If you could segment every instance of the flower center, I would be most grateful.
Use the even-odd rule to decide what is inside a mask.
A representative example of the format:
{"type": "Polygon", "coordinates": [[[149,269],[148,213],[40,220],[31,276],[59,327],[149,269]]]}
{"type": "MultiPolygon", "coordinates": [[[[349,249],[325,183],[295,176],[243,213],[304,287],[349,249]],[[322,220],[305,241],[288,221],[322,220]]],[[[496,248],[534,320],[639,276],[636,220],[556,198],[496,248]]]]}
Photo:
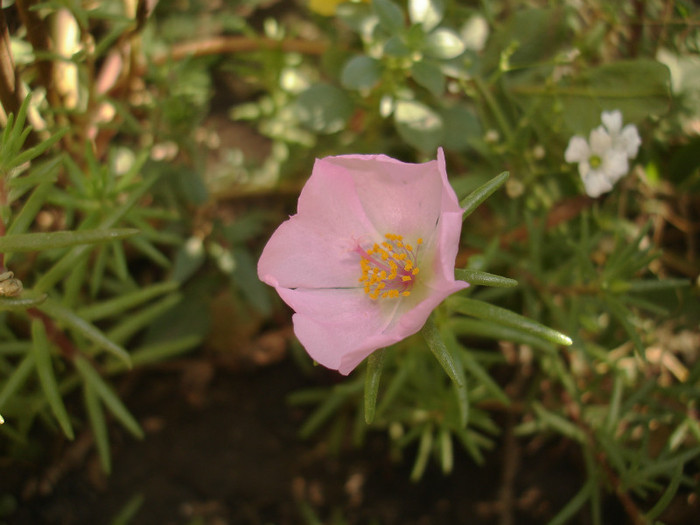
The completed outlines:
{"type": "Polygon", "coordinates": [[[416,241],[416,248],[409,244],[404,242],[401,235],[386,233],[384,241],[379,244],[375,243],[372,248],[366,250],[358,249],[360,256],[361,276],[358,281],[363,284],[365,293],[373,300],[381,298],[397,298],[401,296],[409,296],[416,280],[419,269],[417,265],[417,254],[423,241],[420,237],[416,241]]]}
{"type": "Polygon", "coordinates": [[[589,158],[589,163],[591,167],[591,168],[596,169],[602,164],[602,160],[600,156],[596,155],[591,155],[589,158]]]}

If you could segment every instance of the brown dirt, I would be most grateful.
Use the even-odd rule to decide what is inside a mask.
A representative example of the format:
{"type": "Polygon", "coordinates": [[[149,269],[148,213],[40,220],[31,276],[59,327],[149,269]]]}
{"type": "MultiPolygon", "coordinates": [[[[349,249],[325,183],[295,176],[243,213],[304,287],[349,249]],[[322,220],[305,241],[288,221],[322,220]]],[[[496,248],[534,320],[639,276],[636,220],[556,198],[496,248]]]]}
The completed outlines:
{"type": "MultiPolygon", "coordinates": [[[[408,481],[413,450],[409,450],[403,463],[390,462],[385,434],[372,433],[363,449],[344,447],[336,456],[328,451],[323,439],[300,440],[296,435],[307,413],[286,403],[288,393],[312,385],[289,360],[252,371],[215,370],[200,361],[184,361],[177,366],[135,373],[125,384],[126,401],[145,429],[148,436],[139,442],[113,425],[113,473],[108,478],[101,474],[91,447],[75,467],[61,474],[54,484],[46,484],[46,462],[26,463],[0,478],[0,493],[13,491],[19,503],[16,511],[4,520],[14,525],[56,525],[109,524],[135,495],[144,499],[131,524],[288,525],[305,523],[403,525],[446,524],[524,525],[545,523],[580,487],[580,469],[572,448],[559,442],[532,449],[505,438],[481,468],[459,451],[454,472],[447,477],[431,466],[420,484],[408,481]],[[513,482],[503,485],[504,458],[518,457],[513,482]],[[506,453],[504,443],[518,448],[516,455],[506,453]],[[307,518],[310,509],[319,521],[307,518]],[[36,487],[43,487],[47,493],[40,495],[36,487]]],[[[612,504],[605,523],[625,523],[618,506],[612,504]]],[[[71,448],[64,444],[53,452],[54,466],[64,461],[71,448]]],[[[332,377],[318,371],[323,381],[332,377]]],[[[585,515],[577,523],[588,523],[585,515]]]]}

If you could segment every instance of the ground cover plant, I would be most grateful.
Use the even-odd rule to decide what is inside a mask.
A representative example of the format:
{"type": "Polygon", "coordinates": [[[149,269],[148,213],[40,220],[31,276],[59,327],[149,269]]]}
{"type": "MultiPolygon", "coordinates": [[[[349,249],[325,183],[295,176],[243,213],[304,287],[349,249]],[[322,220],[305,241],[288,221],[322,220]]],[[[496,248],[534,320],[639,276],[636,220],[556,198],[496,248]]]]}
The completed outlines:
{"type": "MultiPolygon", "coordinates": [[[[700,38],[698,10],[693,2],[660,0],[480,1],[432,0],[190,2],[182,0],[95,2],[13,0],[0,8],[0,99],[3,111],[0,156],[0,521],[23,523],[133,522],[234,523],[435,523],[691,523],[700,513],[700,332],[698,233],[700,229],[700,38]],[[244,422],[284,473],[306,463],[273,450],[308,446],[341,463],[373,458],[418,487],[441,487],[441,494],[414,515],[386,503],[395,497],[409,501],[411,488],[376,493],[348,467],[344,497],[331,497],[331,474],[316,489],[292,473],[284,494],[260,505],[235,482],[209,507],[173,504],[153,516],[147,481],[106,518],[99,499],[79,517],[51,517],[39,508],[70,470],[84,467],[103,494],[114,490],[109,476],[129,480],[119,463],[154,437],[170,404],[151,382],[176,369],[187,405],[204,411],[207,385],[231,411],[201,430],[211,437],[244,422]],[[496,468],[495,507],[458,501],[461,482],[491,475],[496,468]],[[263,394],[252,385],[267,376],[277,404],[237,416],[235,394],[252,407],[263,394]],[[551,466],[565,455],[571,471],[538,470],[537,491],[527,491],[527,454],[551,466]],[[279,445],[265,447],[261,423],[279,445]],[[223,388],[221,377],[247,388],[223,388]],[[263,410],[290,418],[270,421],[263,410]]],[[[198,461],[216,471],[215,453],[198,461]]]]}

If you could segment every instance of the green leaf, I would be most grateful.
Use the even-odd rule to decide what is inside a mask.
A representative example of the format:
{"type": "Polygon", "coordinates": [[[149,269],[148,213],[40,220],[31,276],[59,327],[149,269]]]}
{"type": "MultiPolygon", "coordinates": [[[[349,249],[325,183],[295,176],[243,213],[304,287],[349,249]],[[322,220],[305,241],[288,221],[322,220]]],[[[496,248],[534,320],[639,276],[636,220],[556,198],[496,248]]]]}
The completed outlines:
{"type": "Polygon", "coordinates": [[[122,344],[139,331],[149,326],[155,320],[182,301],[182,294],[178,293],[174,293],[166,296],[157,302],[127,316],[121,320],[122,321],[107,332],[109,339],[122,344]]]}
{"type": "Polygon", "coordinates": [[[29,252],[70,247],[78,245],[101,243],[122,239],[135,235],[140,232],[135,229],[123,228],[121,229],[89,230],[83,231],[61,231],[45,233],[28,233],[11,235],[0,237],[0,252],[29,252]]]}
{"type": "Polygon", "coordinates": [[[439,28],[427,35],[425,39],[423,51],[427,56],[438,59],[446,60],[455,58],[464,52],[465,46],[457,33],[450,29],[444,28],[439,28]]]}
{"type": "Polygon", "coordinates": [[[171,265],[171,260],[158,249],[154,245],[145,235],[139,235],[131,238],[129,242],[135,248],[154,263],[164,269],[169,269],[171,265]]]}
{"type": "Polygon", "coordinates": [[[394,35],[385,42],[383,49],[383,54],[396,59],[407,59],[411,57],[415,50],[410,47],[406,38],[404,35],[394,35]]]}
{"type": "Polygon", "coordinates": [[[176,290],[180,285],[175,282],[165,282],[156,284],[131,292],[126,293],[110,300],[91,304],[77,311],[76,314],[88,321],[100,320],[105,318],[119,316],[128,310],[159,296],[176,290]]]}
{"type": "Polygon", "coordinates": [[[330,134],[344,130],[354,110],[353,104],[347,92],[329,84],[319,83],[313,85],[298,95],[295,108],[298,118],[306,127],[317,133],[330,134]]]}
{"type": "Polygon", "coordinates": [[[367,56],[356,56],[346,62],[341,74],[341,83],[346,89],[361,90],[370,90],[378,84],[381,78],[382,72],[382,65],[376,60],[367,56]]]}
{"type": "Polygon", "coordinates": [[[568,346],[572,344],[572,340],[567,336],[557,331],[518,314],[491,304],[469,298],[454,296],[448,299],[448,304],[456,311],[460,313],[481,319],[489,320],[509,327],[518,329],[546,340],[558,344],[568,346]]]}
{"type": "MultiPolygon", "coordinates": [[[[39,292],[43,292],[47,291],[51,288],[61,279],[72,270],[81,258],[87,256],[90,245],[79,245],[74,247],[46,272],[43,275],[35,285],[34,289],[39,292]]],[[[114,210],[106,217],[101,222],[98,229],[103,230],[112,228],[117,222],[123,218],[156,181],[161,174],[157,172],[152,174],[139,184],[138,188],[134,190],[120,207],[114,210]]]]}
{"type": "Polygon", "coordinates": [[[506,287],[506,288],[519,286],[516,280],[501,276],[476,270],[466,269],[455,269],[455,279],[466,281],[472,285],[478,285],[496,287],[506,287]]]}
{"type": "Polygon", "coordinates": [[[512,15],[503,23],[498,24],[499,29],[488,39],[483,55],[483,72],[479,75],[485,79],[496,69],[505,67],[512,68],[519,68],[526,67],[541,63],[548,63],[553,55],[566,46],[570,46],[572,32],[571,25],[567,20],[567,9],[563,8],[544,9],[535,8],[513,10],[512,15]]]}
{"type": "Polygon", "coordinates": [[[633,325],[634,314],[627,308],[616,298],[611,294],[605,294],[604,299],[611,313],[620,322],[634,344],[636,350],[640,356],[644,356],[645,348],[638,332],[633,325]]]}
{"type": "Polygon", "coordinates": [[[70,310],[53,300],[48,300],[37,308],[42,311],[54,319],[64,324],[80,333],[86,338],[124,362],[127,366],[131,366],[131,360],[127,351],[122,347],[111,340],[100,330],[70,310]]]}
{"type": "Polygon", "coordinates": [[[471,374],[492,396],[506,406],[510,405],[511,401],[495,380],[475,357],[470,350],[465,349],[462,353],[461,357],[465,370],[471,374]]]}
{"type": "Polygon", "coordinates": [[[299,431],[300,438],[307,438],[317,430],[353,395],[362,390],[364,386],[364,382],[354,382],[335,386],[331,392],[326,395],[324,400],[305,422],[299,431]]]}
{"type": "Polygon", "coordinates": [[[538,402],[534,402],[532,406],[535,413],[544,425],[562,435],[582,444],[586,442],[586,437],[583,431],[574,423],[557,413],[551,412],[546,409],[538,402]]]}
{"type": "Polygon", "coordinates": [[[145,497],[141,493],[137,493],[119,510],[118,514],[114,517],[110,523],[110,525],[131,525],[142,506],[145,501],[145,497]]]}
{"type": "Polygon", "coordinates": [[[16,116],[11,113],[8,117],[2,137],[0,145],[0,170],[6,172],[18,165],[15,161],[17,155],[25,141],[31,130],[31,126],[24,128],[27,113],[31,99],[31,94],[27,94],[16,116]]]}
{"type": "Polygon", "coordinates": [[[32,323],[32,338],[33,342],[32,349],[40,382],[48,402],[67,439],[74,440],[74,434],[69,417],[63,402],[62,396],[59,390],[51,358],[50,345],[43,322],[36,318],[32,323]]]}
{"type": "Polygon", "coordinates": [[[391,34],[394,34],[404,28],[404,14],[401,8],[389,0],[373,0],[372,6],[379,19],[380,24],[391,34]]]}
{"type": "Polygon", "coordinates": [[[450,429],[443,425],[439,430],[438,439],[439,437],[438,445],[440,456],[440,462],[443,473],[447,474],[452,471],[454,463],[454,459],[453,446],[450,429]]]}
{"type": "Polygon", "coordinates": [[[3,387],[0,391],[0,409],[2,409],[9,399],[13,397],[25,383],[32,371],[35,365],[33,354],[29,352],[9,376],[5,382],[3,387]]]}
{"type": "Polygon", "coordinates": [[[134,436],[138,438],[143,438],[143,432],[138,423],[131,414],[116,394],[84,356],[78,355],[74,361],[75,366],[78,372],[86,384],[90,386],[105,405],[121,424],[134,436]]]}
{"type": "Polygon", "coordinates": [[[549,521],[547,525],[563,525],[570,522],[574,517],[574,516],[585,503],[589,499],[590,499],[595,490],[593,478],[589,480],[582,488],[560,511],[553,519],[549,521]]]}
{"type": "Polygon", "coordinates": [[[192,335],[171,340],[148,344],[137,349],[132,352],[132,358],[134,366],[142,366],[167,360],[191,350],[201,343],[202,339],[201,335],[192,335]]]}
{"type": "Polygon", "coordinates": [[[18,166],[35,158],[42,154],[62,138],[69,130],[69,128],[66,128],[59,130],[53,135],[44,141],[24,151],[15,158],[12,164],[14,166],[18,166]]]}
{"type": "Polygon", "coordinates": [[[454,330],[456,335],[466,335],[493,339],[501,341],[512,341],[517,343],[524,344],[546,351],[554,351],[556,347],[550,343],[539,338],[523,332],[519,330],[488,321],[464,317],[455,317],[449,320],[450,325],[454,330]]]}
{"type": "MultiPolygon", "coordinates": [[[[586,134],[599,125],[602,110],[620,109],[626,122],[640,122],[651,116],[660,116],[667,112],[671,103],[670,84],[670,73],[666,66],[654,60],[640,59],[607,63],[597,67],[585,69],[580,75],[569,77],[557,85],[544,85],[539,78],[511,78],[507,89],[524,109],[540,104],[544,108],[551,108],[555,105],[566,109],[560,113],[566,127],[571,133],[586,134]]],[[[551,118],[551,111],[540,111],[539,117],[547,119],[551,118]]]]}
{"type": "Polygon", "coordinates": [[[15,217],[5,233],[6,236],[22,233],[28,230],[31,224],[44,203],[49,192],[53,188],[57,175],[59,166],[61,162],[61,156],[32,168],[34,175],[38,174],[43,181],[38,184],[19,212],[15,217]]]}
{"type": "Polygon", "coordinates": [[[378,392],[385,356],[385,349],[380,349],[369,355],[367,359],[366,371],[364,387],[364,415],[366,424],[370,424],[374,419],[378,392]]]}
{"type": "Polygon", "coordinates": [[[421,333],[433,354],[451,380],[454,386],[459,408],[460,420],[462,427],[466,426],[469,412],[469,406],[467,386],[467,382],[457,349],[452,338],[446,343],[435,322],[434,317],[431,313],[421,331],[421,333]]]}
{"type": "Polygon", "coordinates": [[[677,279],[650,280],[636,280],[627,282],[615,283],[611,286],[611,291],[616,293],[637,292],[652,292],[690,286],[692,282],[688,279],[677,279]]]}
{"type": "Polygon", "coordinates": [[[48,295],[45,293],[38,293],[34,291],[25,289],[20,297],[0,297],[0,311],[5,310],[23,310],[40,305],[47,299],[48,295]]]}
{"type": "Polygon", "coordinates": [[[111,472],[111,459],[108,430],[103,410],[98,397],[95,387],[89,382],[85,381],[83,387],[84,402],[93,433],[100,462],[104,472],[108,474],[111,472]]]}
{"type": "Polygon", "coordinates": [[[411,481],[419,481],[423,474],[427,465],[432,450],[433,440],[433,427],[429,424],[424,424],[421,434],[415,461],[410,477],[411,481]]]}
{"type": "Polygon", "coordinates": [[[480,147],[483,140],[483,132],[480,121],[473,110],[463,105],[456,104],[441,107],[440,112],[443,120],[444,130],[442,145],[447,150],[464,151],[470,149],[476,149],[480,147]]]}
{"type": "Polygon", "coordinates": [[[409,17],[412,24],[421,24],[424,31],[428,32],[435,28],[443,19],[445,8],[443,0],[409,0],[408,7],[409,17]]]}
{"type": "Polygon", "coordinates": [[[432,109],[420,102],[401,100],[396,103],[396,107],[394,113],[394,117],[396,128],[400,136],[410,145],[422,151],[433,152],[439,147],[444,135],[444,130],[442,117],[432,109]]]}
{"type": "Polygon", "coordinates": [[[461,201],[460,205],[464,210],[463,218],[466,219],[474,210],[494,193],[499,187],[505,183],[509,176],[509,172],[503,172],[476,189],[461,201]]]}
{"type": "Polygon", "coordinates": [[[431,92],[434,96],[439,97],[443,95],[445,88],[445,78],[439,67],[435,64],[425,60],[413,62],[411,69],[411,73],[413,78],[417,83],[431,92]]]}
{"type": "Polygon", "coordinates": [[[682,462],[678,462],[670,478],[670,481],[666,489],[653,508],[646,513],[646,518],[650,523],[660,515],[672,501],[677,492],[683,477],[683,469],[684,465],[682,462]]]}

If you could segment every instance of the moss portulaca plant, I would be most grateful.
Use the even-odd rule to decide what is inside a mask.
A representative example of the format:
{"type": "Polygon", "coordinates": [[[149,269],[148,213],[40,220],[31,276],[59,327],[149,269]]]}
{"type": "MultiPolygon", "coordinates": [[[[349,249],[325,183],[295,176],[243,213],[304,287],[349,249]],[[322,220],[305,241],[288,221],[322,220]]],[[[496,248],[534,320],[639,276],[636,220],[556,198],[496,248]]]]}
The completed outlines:
{"type": "Polygon", "coordinates": [[[274,287],[281,297],[295,312],[293,319],[295,334],[310,356],[321,365],[347,375],[371,353],[416,333],[422,328],[431,312],[449,295],[468,286],[466,282],[455,280],[454,271],[460,237],[463,211],[448,181],[443,151],[439,149],[437,160],[421,164],[404,163],[383,155],[348,155],[322,158],[316,161],[311,176],[301,192],[297,213],[279,227],[266,245],[258,263],[258,275],[262,281],[274,287]]]}

